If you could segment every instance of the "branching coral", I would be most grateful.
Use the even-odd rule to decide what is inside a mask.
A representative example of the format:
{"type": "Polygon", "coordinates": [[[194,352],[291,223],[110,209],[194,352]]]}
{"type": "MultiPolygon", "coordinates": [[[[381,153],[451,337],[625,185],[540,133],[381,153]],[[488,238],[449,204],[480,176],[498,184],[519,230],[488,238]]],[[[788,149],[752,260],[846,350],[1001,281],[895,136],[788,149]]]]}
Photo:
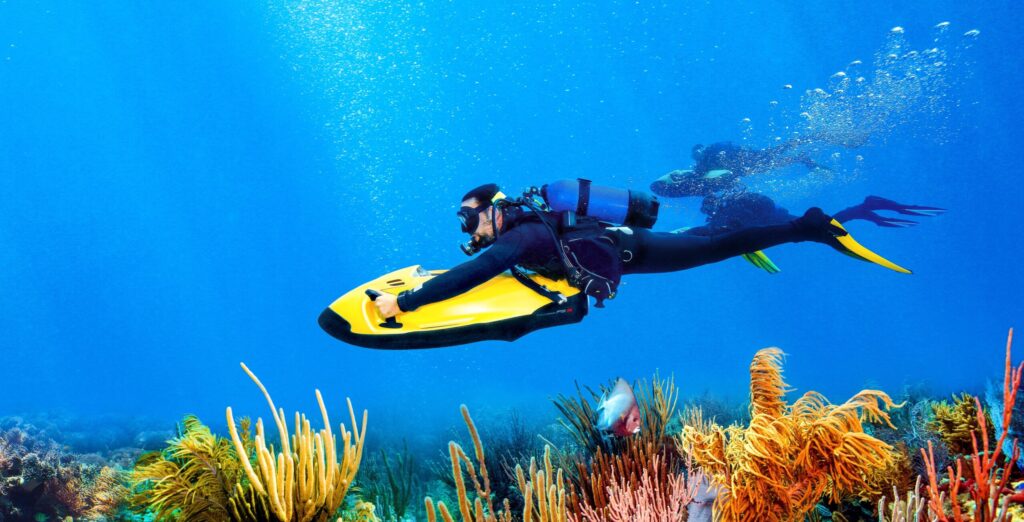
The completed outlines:
{"type": "Polygon", "coordinates": [[[599,450],[589,459],[585,456],[577,457],[570,495],[569,509],[573,516],[578,517],[582,515],[584,506],[588,506],[598,513],[606,513],[610,505],[609,488],[619,482],[630,488],[639,487],[641,478],[646,474],[657,484],[667,484],[672,477],[687,472],[681,456],[674,445],[663,445],[638,437],[634,437],[620,441],[618,453],[612,454],[599,450]]]}
{"type": "Polygon", "coordinates": [[[231,408],[226,408],[226,417],[233,444],[238,454],[247,456],[240,460],[245,474],[257,496],[265,498],[275,516],[281,521],[293,522],[325,521],[338,510],[358,470],[361,460],[366,427],[367,411],[363,412],[361,429],[357,423],[351,400],[347,401],[352,428],[350,433],[342,422],[340,426],[341,458],[339,462],[337,442],[320,391],[315,390],[324,425],[323,429],[313,433],[309,419],[299,413],[295,414],[294,434],[289,434],[284,411],[276,408],[270,395],[256,376],[242,363],[243,369],[263,393],[271,410],[280,437],[281,451],[275,453],[273,444],[268,447],[262,419],[257,419],[255,436],[253,441],[257,465],[254,469],[237,430],[231,408]]]}
{"type": "Polygon", "coordinates": [[[887,505],[885,496],[881,498],[878,503],[878,522],[923,522],[922,515],[925,509],[925,500],[921,495],[921,477],[919,476],[912,491],[908,490],[904,498],[901,499],[897,487],[893,486],[893,502],[887,505]]]}
{"type": "MultiPolygon", "coordinates": [[[[490,487],[489,473],[486,462],[486,457],[479,434],[466,406],[462,405],[460,409],[474,446],[476,463],[467,455],[460,445],[453,441],[449,442],[449,452],[453,481],[456,487],[459,510],[464,522],[479,521],[494,522],[498,521],[511,522],[512,516],[509,508],[497,513],[494,509],[492,494],[490,487]],[[472,507],[463,474],[464,467],[476,494],[472,507]]],[[[436,510],[432,499],[428,497],[424,500],[429,522],[435,522],[438,513],[445,522],[453,522],[450,511],[444,502],[437,502],[436,510]]]]}
{"type": "MultiPolygon", "coordinates": [[[[494,507],[494,497],[491,487],[485,452],[477,429],[466,406],[462,405],[460,409],[473,443],[475,462],[455,441],[449,442],[449,453],[453,481],[456,487],[456,497],[463,522],[512,522],[513,516],[508,498],[502,502],[502,509],[496,511],[494,507]],[[466,484],[471,484],[475,494],[471,500],[466,484]]],[[[515,472],[520,489],[524,496],[522,518],[523,522],[564,522],[566,515],[566,494],[562,469],[554,470],[551,461],[550,449],[545,449],[544,470],[539,469],[532,459],[528,478],[521,466],[517,466],[515,472]]],[[[428,496],[424,501],[428,522],[436,522],[439,516],[446,522],[455,522],[452,513],[443,501],[436,503],[428,496]]]]}
{"type": "Polygon", "coordinates": [[[686,519],[687,506],[695,496],[703,477],[700,473],[691,474],[673,473],[663,477],[658,477],[652,474],[651,469],[660,470],[665,469],[658,463],[659,457],[655,455],[650,466],[644,468],[639,478],[634,475],[625,476],[613,471],[612,481],[606,488],[605,506],[599,508],[589,504],[580,505],[580,514],[571,516],[572,522],[678,522],[686,519]]]}
{"type": "MultiPolygon", "coordinates": [[[[600,450],[615,453],[618,448],[594,425],[597,415],[596,406],[600,401],[602,394],[607,394],[611,389],[610,385],[601,386],[599,393],[588,387],[586,395],[577,383],[577,398],[560,395],[554,400],[554,404],[561,414],[559,421],[568,432],[583,453],[593,454],[600,450]]],[[[669,424],[675,414],[679,394],[672,377],[662,379],[656,372],[650,384],[643,380],[636,388],[636,397],[642,420],[640,438],[659,444],[666,435],[669,424]]]]}
{"type": "Polygon", "coordinates": [[[600,395],[591,389],[587,387],[588,400],[577,382],[577,397],[569,397],[560,394],[553,402],[561,414],[559,422],[570,435],[580,451],[591,454],[600,449],[607,451],[608,447],[600,431],[596,426],[597,412],[594,405],[600,401],[600,395]]]}
{"type": "Polygon", "coordinates": [[[748,427],[713,428],[705,433],[688,426],[679,438],[679,443],[721,490],[716,502],[716,519],[727,522],[737,521],[784,522],[799,519],[811,511],[825,494],[837,503],[846,494],[869,487],[865,479],[870,470],[888,465],[892,461],[891,446],[864,433],[861,418],[888,422],[887,413],[881,408],[895,406],[887,395],[878,391],[864,390],[842,405],[832,405],[820,394],[810,391],[789,407],[784,402],[786,387],[781,374],[781,351],[774,347],[758,351],[751,365],[751,421],[748,427]]]}
{"type": "Polygon", "coordinates": [[[410,452],[407,443],[403,442],[403,449],[391,458],[385,449],[380,449],[379,458],[367,469],[363,469],[360,476],[359,485],[365,498],[372,499],[383,520],[402,520],[407,512],[412,494],[418,485],[416,473],[416,459],[410,452]]]}
{"type": "MultiPolygon", "coordinates": [[[[1008,434],[1004,430],[990,451],[986,417],[979,400],[975,397],[978,432],[971,432],[971,453],[967,459],[972,475],[967,489],[972,501],[971,516],[965,516],[958,494],[963,476],[962,460],[957,460],[955,472],[952,466],[948,467],[950,510],[945,507],[945,494],[941,492],[938,482],[938,473],[931,443],[927,451],[921,450],[926,462],[928,478],[929,506],[933,520],[944,522],[952,520],[956,522],[1003,522],[1009,520],[1008,507],[1009,497],[1000,497],[1004,492],[1014,464],[1021,453],[1016,440],[1011,444],[1011,455],[1003,455],[1002,451],[1008,434]],[[978,438],[983,441],[979,448],[978,438]],[[1004,464],[1006,456],[1010,460],[1004,464]]],[[[1014,369],[1011,360],[1013,330],[1011,329],[1007,338],[1003,384],[1003,409],[1001,413],[1001,426],[1012,426],[1014,408],[1024,369],[1024,361],[1014,369]]]]}
{"type": "Polygon", "coordinates": [[[678,400],[678,392],[672,376],[663,380],[656,372],[649,386],[646,381],[641,381],[638,387],[637,399],[642,418],[640,437],[659,444],[665,436],[670,422],[675,413],[678,400]]]}
{"type": "MultiPolygon", "coordinates": [[[[927,424],[927,428],[938,435],[946,444],[951,452],[961,455],[969,455],[972,450],[972,437],[979,432],[981,424],[979,420],[983,417],[987,425],[991,426],[991,421],[972,395],[964,393],[953,397],[954,401],[950,404],[944,401],[933,403],[932,407],[933,417],[927,424]]],[[[986,429],[985,439],[992,440],[991,431],[986,429]]]]}
{"type": "Polygon", "coordinates": [[[539,469],[535,459],[531,459],[528,476],[525,474],[521,466],[517,466],[515,472],[518,486],[524,497],[524,508],[522,516],[522,522],[566,522],[567,517],[565,485],[563,471],[559,469],[555,471],[552,464],[550,446],[546,446],[543,461],[543,469],[539,469]]]}
{"type": "MultiPolygon", "coordinates": [[[[653,483],[666,483],[683,469],[682,457],[672,443],[665,444],[669,425],[675,415],[678,398],[678,391],[672,377],[663,379],[656,373],[649,385],[645,380],[637,386],[636,397],[642,420],[640,434],[630,437],[615,437],[602,433],[594,426],[595,408],[578,388],[578,398],[559,397],[556,404],[563,417],[560,421],[572,436],[581,450],[568,460],[571,472],[570,500],[568,507],[570,514],[578,519],[583,514],[581,508],[586,505],[595,513],[608,513],[610,508],[609,488],[620,482],[631,488],[638,487],[645,472],[653,483]]],[[[595,404],[599,401],[600,395],[587,387],[588,392],[595,404]]],[[[609,387],[603,386],[601,391],[607,394],[609,387]]]]}

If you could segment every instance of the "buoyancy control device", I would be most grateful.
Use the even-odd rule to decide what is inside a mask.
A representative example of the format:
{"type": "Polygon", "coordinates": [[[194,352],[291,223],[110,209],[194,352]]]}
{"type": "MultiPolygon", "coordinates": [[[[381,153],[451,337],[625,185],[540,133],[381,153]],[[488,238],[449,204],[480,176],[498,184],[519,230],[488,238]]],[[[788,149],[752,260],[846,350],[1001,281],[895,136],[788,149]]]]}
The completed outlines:
{"type": "MultiPolygon", "coordinates": [[[[552,235],[570,284],[595,299],[597,308],[603,307],[603,300],[614,298],[622,275],[622,260],[612,241],[603,231],[607,225],[619,225],[649,228],[656,222],[659,205],[657,198],[641,192],[594,185],[587,179],[555,181],[540,188],[532,187],[520,198],[505,201],[501,204],[525,207],[537,214],[552,235]],[[552,224],[548,216],[557,216],[557,224],[552,224]]],[[[512,270],[518,279],[523,277],[512,270]]]]}

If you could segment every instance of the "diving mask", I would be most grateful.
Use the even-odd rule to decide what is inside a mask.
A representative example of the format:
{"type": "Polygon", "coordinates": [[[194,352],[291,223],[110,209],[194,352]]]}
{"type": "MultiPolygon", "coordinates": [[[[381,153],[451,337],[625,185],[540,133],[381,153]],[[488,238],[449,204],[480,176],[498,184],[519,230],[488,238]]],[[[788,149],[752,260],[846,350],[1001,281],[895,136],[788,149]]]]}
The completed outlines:
{"type": "Polygon", "coordinates": [[[480,217],[481,213],[492,205],[488,202],[476,207],[463,206],[456,212],[460,223],[462,232],[465,233],[471,234],[475,232],[479,225],[480,217]]]}

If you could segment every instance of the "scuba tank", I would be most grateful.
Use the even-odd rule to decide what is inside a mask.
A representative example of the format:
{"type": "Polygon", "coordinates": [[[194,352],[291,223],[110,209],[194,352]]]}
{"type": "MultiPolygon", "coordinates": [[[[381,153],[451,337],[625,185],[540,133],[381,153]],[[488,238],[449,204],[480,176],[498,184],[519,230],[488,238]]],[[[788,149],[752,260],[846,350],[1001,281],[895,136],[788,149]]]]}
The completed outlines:
{"type": "Polygon", "coordinates": [[[576,180],[560,180],[543,186],[540,190],[540,194],[551,210],[557,212],[573,211],[578,216],[588,216],[606,222],[641,228],[651,228],[656,222],[660,203],[656,197],[642,192],[597,185],[592,185],[590,180],[580,178],[576,180]]]}

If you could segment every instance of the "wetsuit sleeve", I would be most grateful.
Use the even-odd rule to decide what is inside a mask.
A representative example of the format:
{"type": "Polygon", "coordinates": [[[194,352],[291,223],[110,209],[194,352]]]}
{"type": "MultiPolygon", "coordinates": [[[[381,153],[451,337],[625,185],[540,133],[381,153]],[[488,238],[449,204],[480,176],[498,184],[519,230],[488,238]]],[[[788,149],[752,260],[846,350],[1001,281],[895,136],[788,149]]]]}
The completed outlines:
{"type": "Polygon", "coordinates": [[[461,264],[446,272],[434,277],[415,290],[404,292],[398,296],[398,306],[404,312],[410,312],[424,305],[448,299],[463,293],[496,276],[515,265],[522,256],[527,244],[520,229],[514,229],[499,237],[495,243],[478,257],[461,264]]]}

